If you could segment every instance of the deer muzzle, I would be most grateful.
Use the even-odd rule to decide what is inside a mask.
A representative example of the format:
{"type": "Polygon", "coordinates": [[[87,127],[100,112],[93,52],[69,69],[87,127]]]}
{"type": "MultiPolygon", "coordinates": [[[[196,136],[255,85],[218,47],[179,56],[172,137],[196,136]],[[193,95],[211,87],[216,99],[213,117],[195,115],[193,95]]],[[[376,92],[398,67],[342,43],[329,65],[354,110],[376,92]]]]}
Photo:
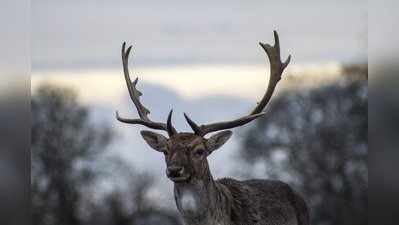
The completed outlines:
{"type": "Polygon", "coordinates": [[[166,170],[166,174],[168,178],[175,182],[179,182],[186,181],[189,177],[185,173],[184,167],[180,166],[168,166],[166,170]]]}

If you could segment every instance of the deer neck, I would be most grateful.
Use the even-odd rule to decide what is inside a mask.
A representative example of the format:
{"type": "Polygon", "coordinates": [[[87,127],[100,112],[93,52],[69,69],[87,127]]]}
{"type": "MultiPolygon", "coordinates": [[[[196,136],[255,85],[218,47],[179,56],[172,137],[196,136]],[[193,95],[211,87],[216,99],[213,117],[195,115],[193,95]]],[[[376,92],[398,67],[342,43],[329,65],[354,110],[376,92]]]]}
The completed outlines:
{"type": "Polygon", "coordinates": [[[223,191],[214,180],[210,172],[209,175],[204,179],[193,181],[189,183],[175,183],[174,188],[175,201],[178,209],[186,225],[214,225],[217,221],[220,225],[224,219],[223,216],[228,215],[225,211],[227,210],[228,200],[223,191]]]}

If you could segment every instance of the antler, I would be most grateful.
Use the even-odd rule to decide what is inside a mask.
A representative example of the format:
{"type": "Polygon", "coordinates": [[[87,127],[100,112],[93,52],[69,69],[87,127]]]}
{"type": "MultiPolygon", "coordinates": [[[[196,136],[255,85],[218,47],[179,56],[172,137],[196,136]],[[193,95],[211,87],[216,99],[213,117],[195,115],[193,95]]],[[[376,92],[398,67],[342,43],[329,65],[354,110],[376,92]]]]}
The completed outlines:
{"type": "Polygon", "coordinates": [[[220,130],[230,129],[236,127],[244,125],[259,117],[266,114],[262,111],[268,103],[273,94],[273,93],[278,82],[280,81],[282,73],[289,63],[291,58],[291,55],[288,56],[287,60],[283,63],[280,58],[280,47],[278,34],[274,30],[274,36],[275,42],[274,46],[268,45],[270,44],[259,43],[266,53],[269,59],[270,65],[270,72],[269,83],[266,91],[261,101],[257,105],[253,111],[248,115],[235,120],[202,125],[200,127],[185,114],[184,115],[187,121],[193,130],[197,135],[203,136],[208,133],[220,130]]]}
{"type": "Polygon", "coordinates": [[[132,46],[129,46],[125,52],[126,43],[124,42],[122,46],[122,58],[124,74],[125,79],[130,97],[134,104],[136,108],[140,118],[134,119],[129,119],[120,117],[118,111],[116,111],[116,117],[118,121],[131,124],[138,124],[143,125],[150,128],[155,129],[167,131],[169,136],[172,136],[177,133],[175,128],[172,125],[171,119],[173,110],[171,110],[168,116],[167,124],[153,121],[149,119],[148,115],[150,114],[150,111],[142,105],[140,101],[140,97],[143,94],[139,90],[135,89],[138,82],[138,77],[132,83],[130,78],[128,66],[128,60],[129,56],[132,46]]]}

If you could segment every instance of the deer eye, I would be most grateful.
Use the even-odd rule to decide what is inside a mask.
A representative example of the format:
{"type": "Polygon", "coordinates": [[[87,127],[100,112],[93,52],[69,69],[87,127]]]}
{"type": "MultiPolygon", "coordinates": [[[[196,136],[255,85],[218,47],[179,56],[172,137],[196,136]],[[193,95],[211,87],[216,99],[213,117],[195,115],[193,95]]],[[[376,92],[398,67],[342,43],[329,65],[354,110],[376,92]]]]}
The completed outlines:
{"type": "Polygon", "coordinates": [[[204,149],[197,149],[194,153],[195,155],[199,157],[203,155],[204,155],[205,151],[204,149]]]}

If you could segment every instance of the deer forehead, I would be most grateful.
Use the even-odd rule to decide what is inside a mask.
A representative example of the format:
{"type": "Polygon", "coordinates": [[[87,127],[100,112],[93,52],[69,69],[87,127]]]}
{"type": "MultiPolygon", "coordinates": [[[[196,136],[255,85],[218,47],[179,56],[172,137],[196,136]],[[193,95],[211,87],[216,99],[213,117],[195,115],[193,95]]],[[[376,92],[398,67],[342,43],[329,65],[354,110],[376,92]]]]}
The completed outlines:
{"type": "Polygon", "coordinates": [[[191,133],[178,133],[170,138],[168,142],[169,147],[174,149],[187,148],[191,149],[196,148],[200,146],[204,146],[205,140],[206,142],[205,138],[201,137],[191,133]]]}

